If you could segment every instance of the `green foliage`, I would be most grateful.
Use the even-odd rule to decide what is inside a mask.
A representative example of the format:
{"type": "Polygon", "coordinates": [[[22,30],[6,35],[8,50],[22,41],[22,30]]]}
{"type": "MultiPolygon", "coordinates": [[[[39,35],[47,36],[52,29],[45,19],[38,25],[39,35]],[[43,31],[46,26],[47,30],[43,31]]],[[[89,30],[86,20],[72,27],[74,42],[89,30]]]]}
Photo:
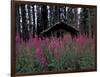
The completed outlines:
{"type": "Polygon", "coordinates": [[[48,66],[49,70],[63,70],[64,66],[62,65],[64,65],[62,61],[55,59],[53,60],[52,61],[49,65],[48,63],[48,66]]]}
{"type": "Polygon", "coordinates": [[[47,48],[44,48],[44,53],[46,58],[48,62],[48,70],[51,70],[49,71],[54,70],[60,70],[64,68],[64,57],[63,55],[60,59],[56,59],[52,53],[50,53],[50,50],[49,52],[47,48]]]}
{"type": "Polygon", "coordinates": [[[27,52],[25,55],[25,53],[17,56],[16,59],[16,68],[17,72],[33,72],[31,71],[36,72],[40,72],[43,68],[40,63],[34,56],[35,49],[33,47],[32,49],[32,53],[33,57],[28,55],[27,52]]]}
{"type": "MultiPolygon", "coordinates": [[[[48,63],[47,67],[48,71],[56,71],[65,70],[63,69],[67,70],[84,69],[90,68],[95,66],[94,59],[94,58],[91,54],[83,52],[84,53],[78,54],[74,51],[62,51],[62,52],[59,59],[56,59],[52,53],[49,53],[51,52],[47,49],[49,48],[44,48],[44,55],[48,63]],[[79,60],[79,64],[78,62],[79,60]]],[[[17,72],[33,72],[31,71],[35,72],[39,72],[43,71],[43,67],[40,63],[39,60],[35,59],[34,55],[33,58],[31,56],[27,56],[27,53],[26,55],[24,54],[25,55],[20,55],[16,57],[16,68],[17,72]]],[[[36,51],[34,50],[36,49],[32,48],[32,52],[36,51]]]]}
{"type": "Polygon", "coordinates": [[[53,62],[51,61],[55,58],[54,57],[53,53],[50,53],[50,50],[49,52],[47,48],[44,48],[44,53],[46,60],[47,58],[48,63],[53,62]]]}
{"type": "Polygon", "coordinates": [[[46,48],[45,55],[47,55],[47,60],[49,63],[48,64],[48,68],[50,71],[53,70],[59,70],[68,69],[69,68],[74,69],[76,66],[75,62],[78,56],[77,56],[75,52],[72,52],[68,51],[70,52],[66,52],[64,51],[63,53],[63,50],[59,59],[54,58],[54,56],[50,54],[48,50],[46,48]]]}
{"type": "Polygon", "coordinates": [[[32,64],[33,66],[33,61],[30,60],[32,60],[29,56],[21,55],[23,56],[19,56],[15,59],[17,59],[16,62],[17,66],[16,64],[17,68],[16,66],[17,72],[28,72],[33,71],[32,67],[33,68],[32,64]],[[30,69],[30,67],[31,67],[31,68],[30,69]]]}
{"type": "Polygon", "coordinates": [[[73,51],[68,51],[66,54],[65,60],[66,58],[66,64],[68,68],[75,69],[76,67],[76,62],[78,58],[77,54],[73,51]]]}
{"type": "Polygon", "coordinates": [[[80,57],[80,68],[83,69],[94,67],[95,67],[95,62],[94,58],[91,54],[87,53],[84,54],[83,52],[80,57]]]}
{"type": "Polygon", "coordinates": [[[32,52],[34,55],[35,51],[35,48],[32,48],[32,52]]]}
{"type": "Polygon", "coordinates": [[[17,58],[16,62],[17,60],[16,65],[17,67],[16,68],[17,72],[33,72],[31,71],[35,72],[38,72],[42,70],[42,66],[41,66],[39,61],[35,59],[32,59],[30,56],[30,58],[27,56],[22,56],[18,58],[17,58]]]}

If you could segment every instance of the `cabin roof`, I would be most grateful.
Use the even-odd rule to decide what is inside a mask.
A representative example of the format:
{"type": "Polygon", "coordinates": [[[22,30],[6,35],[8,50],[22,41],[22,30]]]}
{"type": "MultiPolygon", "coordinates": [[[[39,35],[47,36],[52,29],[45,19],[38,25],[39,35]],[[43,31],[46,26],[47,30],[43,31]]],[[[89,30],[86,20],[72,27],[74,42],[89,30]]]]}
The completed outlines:
{"type": "Polygon", "coordinates": [[[50,30],[50,29],[52,29],[52,28],[57,27],[57,26],[60,27],[60,24],[63,24],[63,25],[61,25],[62,26],[61,29],[63,29],[66,30],[67,27],[69,28],[75,29],[76,31],[79,31],[71,26],[67,25],[66,23],[63,22],[57,22],[55,25],[49,27],[50,27],[42,31],[41,33],[44,33],[50,30]],[[64,27],[62,28],[62,27],[64,27]],[[59,25],[59,26],[58,25],[59,25]]]}

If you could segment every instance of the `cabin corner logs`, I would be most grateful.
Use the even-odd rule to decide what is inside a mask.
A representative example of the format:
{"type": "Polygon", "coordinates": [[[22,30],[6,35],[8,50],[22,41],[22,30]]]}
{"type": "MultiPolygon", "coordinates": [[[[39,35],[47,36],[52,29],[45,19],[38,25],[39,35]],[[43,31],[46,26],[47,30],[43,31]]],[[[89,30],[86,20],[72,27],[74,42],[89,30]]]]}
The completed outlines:
{"type": "Polygon", "coordinates": [[[35,35],[35,34],[39,36],[38,37],[42,38],[54,36],[55,37],[61,37],[63,38],[64,33],[70,33],[72,37],[72,38],[79,35],[80,34],[84,34],[91,37],[94,37],[95,33],[95,31],[94,31],[96,24],[95,26],[96,19],[95,21],[96,17],[96,9],[95,7],[91,8],[83,7],[85,8],[75,7],[68,7],[64,5],[62,6],[56,5],[42,4],[38,4],[32,3],[34,4],[20,4],[16,5],[16,34],[17,32],[24,41],[30,40],[29,39],[29,34],[30,32],[33,36],[34,39],[35,35]]]}

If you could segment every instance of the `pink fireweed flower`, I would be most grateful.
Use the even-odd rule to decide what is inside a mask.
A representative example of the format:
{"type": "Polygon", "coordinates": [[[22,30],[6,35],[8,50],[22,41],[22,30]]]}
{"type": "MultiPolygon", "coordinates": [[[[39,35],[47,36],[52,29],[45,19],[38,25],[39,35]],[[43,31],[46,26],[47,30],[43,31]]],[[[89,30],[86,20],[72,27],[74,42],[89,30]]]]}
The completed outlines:
{"type": "Polygon", "coordinates": [[[34,47],[37,48],[42,46],[42,41],[40,37],[39,39],[39,37],[35,35],[35,38],[33,40],[34,47]]]}
{"type": "Polygon", "coordinates": [[[67,42],[71,40],[72,40],[72,38],[70,34],[65,34],[63,38],[63,42],[67,42]]]}
{"type": "Polygon", "coordinates": [[[55,57],[55,58],[59,58],[60,57],[61,49],[62,49],[64,45],[63,44],[62,39],[58,38],[53,38],[51,39],[50,40],[50,41],[48,45],[48,48],[49,52],[53,53],[55,57]]]}
{"type": "Polygon", "coordinates": [[[41,58],[43,55],[42,49],[40,48],[36,48],[35,55],[39,58],[41,58]]]}
{"type": "Polygon", "coordinates": [[[41,47],[42,46],[42,42],[40,38],[36,37],[38,36],[36,34],[34,38],[33,39],[32,34],[30,34],[30,39],[28,41],[27,46],[30,48],[36,47],[34,48],[41,47]]]}
{"type": "Polygon", "coordinates": [[[46,65],[47,63],[47,62],[44,56],[43,52],[41,48],[36,48],[35,55],[35,57],[39,60],[41,64],[46,65]]]}
{"type": "Polygon", "coordinates": [[[45,57],[42,57],[40,60],[41,64],[45,66],[48,64],[45,57]]]}
{"type": "Polygon", "coordinates": [[[54,50],[54,57],[57,59],[59,59],[61,54],[61,50],[56,48],[54,50]]]}
{"type": "Polygon", "coordinates": [[[51,48],[60,48],[61,47],[60,44],[60,40],[57,38],[55,38],[51,40],[50,44],[51,48]]]}
{"type": "Polygon", "coordinates": [[[50,43],[50,39],[49,38],[45,38],[45,40],[41,40],[41,47],[44,47],[42,48],[47,47],[48,47],[49,43],[50,43]]]}
{"type": "Polygon", "coordinates": [[[29,33],[29,38],[30,38],[27,43],[27,45],[29,48],[33,48],[34,47],[33,40],[34,40],[31,33],[29,33]]]}
{"type": "Polygon", "coordinates": [[[85,36],[81,35],[76,38],[76,42],[82,47],[84,47],[86,45],[88,38],[85,36]]]}
{"type": "Polygon", "coordinates": [[[22,40],[19,34],[17,32],[16,37],[16,44],[22,43],[21,42],[22,40]]]}

